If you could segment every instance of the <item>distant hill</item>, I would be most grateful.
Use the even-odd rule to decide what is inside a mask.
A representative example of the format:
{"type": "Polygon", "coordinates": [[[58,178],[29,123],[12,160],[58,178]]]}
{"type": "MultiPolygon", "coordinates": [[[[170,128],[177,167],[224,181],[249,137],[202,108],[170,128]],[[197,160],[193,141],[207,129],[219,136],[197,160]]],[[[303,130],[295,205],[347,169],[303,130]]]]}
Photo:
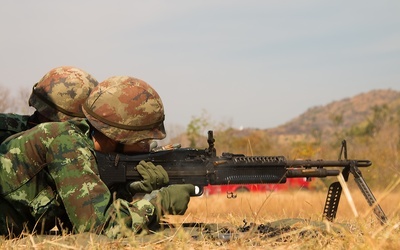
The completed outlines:
{"type": "Polygon", "coordinates": [[[338,129],[349,128],[365,121],[370,118],[373,113],[374,107],[385,107],[394,115],[399,115],[400,111],[400,92],[389,89],[385,90],[373,90],[369,92],[360,94],[353,97],[343,99],[338,101],[334,101],[326,105],[309,108],[306,112],[286,123],[280,126],[268,130],[269,134],[280,136],[284,135],[294,137],[312,133],[313,131],[318,130],[328,136],[338,129]]]}
{"type": "MultiPolygon", "coordinates": [[[[383,108],[388,115],[393,117],[400,122],[400,92],[389,89],[384,90],[374,90],[364,93],[359,94],[355,96],[332,102],[326,105],[311,107],[299,116],[284,124],[274,128],[264,129],[259,129],[249,128],[241,130],[230,128],[228,133],[233,137],[239,138],[249,136],[256,131],[264,131],[268,134],[270,139],[274,138],[275,142],[296,141],[301,141],[315,136],[316,130],[320,139],[335,139],[343,134],[336,134],[336,137],[331,137],[337,133],[343,133],[343,131],[349,131],[351,128],[367,124],[373,120],[374,110],[383,108]]],[[[186,133],[182,133],[170,140],[171,143],[181,143],[181,145],[189,145],[188,137],[186,133]]],[[[203,145],[206,141],[205,136],[200,136],[197,140],[197,145],[203,145]]]]}

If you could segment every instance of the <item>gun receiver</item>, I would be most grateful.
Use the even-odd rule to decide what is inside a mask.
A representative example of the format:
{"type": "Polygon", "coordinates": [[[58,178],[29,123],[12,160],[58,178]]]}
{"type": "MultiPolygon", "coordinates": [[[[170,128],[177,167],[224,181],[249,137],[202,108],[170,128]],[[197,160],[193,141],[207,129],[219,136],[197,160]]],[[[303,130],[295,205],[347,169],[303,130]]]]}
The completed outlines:
{"type": "MultiPolygon", "coordinates": [[[[160,165],[167,171],[170,184],[180,184],[189,183],[195,185],[199,190],[196,196],[202,195],[204,187],[208,185],[248,184],[277,183],[285,183],[288,178],[297,178],[301,177],[312,178],[321,178],[340,175],[340,170],[335,168],[343,168],[347,176],[351,169],[357,169],[360,174],[358,167],[369,167],[372,163],[367,160],[340,160],[335,161],[313,160],[288,160],[283,156],[246,156],[242,154],[223,153],[217,157],[214,142],[213,131],[208,131],[208,141],[209,147],[205,149],[181,148],[135,155],[113,154],[107,154],[96,152],[100,177],[111,190],[115,186],[128,184],[141,179],[136,167],[141,160],[152,162],[156,165],[160,165]]],[[[337,187],[328,195],[325,207],[324,216],[329,220],[333,220],[336,215],[338,199],[332,204],[332,193],[340,197],[341,190],[337,187]]],[[[375,205],[376,201],[371,192],[364,181],[360,181],[363,192],[371,206],[375,205]]],[[[379,218],[386,221],[386,216],[380,211],[379,218]]],[[[362,180],[361,173],[357,178],[362,180]]],[[[344,145],[343,149],[347,151],[344,145]]]]}

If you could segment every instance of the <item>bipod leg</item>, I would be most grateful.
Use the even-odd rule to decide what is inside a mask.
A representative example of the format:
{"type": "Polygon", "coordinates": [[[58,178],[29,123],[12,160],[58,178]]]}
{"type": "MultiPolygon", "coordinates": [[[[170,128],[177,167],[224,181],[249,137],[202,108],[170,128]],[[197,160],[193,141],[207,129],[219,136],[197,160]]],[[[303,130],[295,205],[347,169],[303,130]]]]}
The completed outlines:
{"type": "MultiPolygon", "coordinates": [[[[373,210],[379,221],[383,224],[387,223],[387,218],[383,210],[376,200],[372,192],[366,183],[362,175],[361,171],[357,168],[356,162],[352,162],[351,164],[343,169],[342,174],[346,182],[348,181],[349,173],[353,174],[356,183],[362,193],[370,206],[373,207],[373,210]]],[[[335,182],[330,185],[327,196],[324,209],[323,217],[329,221],[333,221],[335,219],[338,208],[339,203],[342,190],[341,182],[335,182]]],[[[345,140],[343,140],[339,156],[339,161],[343,155],[346,161],[347,159],[347,145],[345,140]]]]}
{"type": "MultiPolygon", "coordinates": [[[[342,187],[340,183],[341,182],[333,182],[329,187],[324,208],[323,217],[324,218],[332,222],[336,217],[337,212],[342,191],[342,187]]],[[[347,145],[346,140],[343,140],[342,143],[339,155],[339,161],[343,156],[346,161],[347,159],[347,145]]],[[[345,167],[342,171],[342,174],[346,182],[348,179],[350,169],[349,167],[345,167]]]]}
{"type": "Polygon", "coordinates": [[[351,172],[354,176],[354,180],[364,196],[370,206],[373,207],[373,210],[378,219],[381,223],[382,225],[386,223],[387,222],[387,218],[383,210],[379,204],[378,205],[375,197],[362,176],[361,172],[356,166],[352,166],[351,168],[351,172]]]}
{"type": "Polygon", "coordinates": [[[333,221],[336,217],[337,212],[341,194],[342,190],[342,185],[338,182],[333,182],[329,187],[324,208],[323,217],[329,221],[333,221]]]}

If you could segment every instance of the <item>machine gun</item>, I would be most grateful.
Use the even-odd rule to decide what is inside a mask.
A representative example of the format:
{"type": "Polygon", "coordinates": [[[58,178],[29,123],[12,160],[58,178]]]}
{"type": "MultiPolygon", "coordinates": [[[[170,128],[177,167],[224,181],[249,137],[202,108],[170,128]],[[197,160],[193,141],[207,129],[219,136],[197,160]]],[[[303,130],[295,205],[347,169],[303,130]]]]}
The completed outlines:
{"type": "MultiPolygon", "coordinates": [[[[338,160],[331,161],[319,160],[288,160],[283,156],[246,156],[242,154],[222,153],[221,157],[217,156],[214,142],[213,131],[209,131],[207,141],[209,145],[207,149],[177,148],[142,154],[127,155],[123,154],[107,154],[96,152],[100,177],[111,190],[118,185],[128,185],[132,182],[142,179],[135,168],[141,160],[152,162],[156,165],[160,165],[167,171],[170,184],[181,184],[190,183],[197,187],[199,191],[194,196],[202,195],[204,187],[208,185],[248,184],[277,183],[285,183],[287,178],[310,177],[322,178],[330,176],[339,176],[341,167],[343,176],[346,182],[351,172],[354,176],[356,183],[381,223],[385,223],[387,218],[362,176],[359,167],[368,167],[373,164],[368,160],[353,160],[347,159],[347,150],[346,141],[343,141],[338,160]]],[[[330,185],[325,204],[323,215],[327,220],[332,221],[336,216],[342,189],[340,182],[335,182],[330,185]]]]}

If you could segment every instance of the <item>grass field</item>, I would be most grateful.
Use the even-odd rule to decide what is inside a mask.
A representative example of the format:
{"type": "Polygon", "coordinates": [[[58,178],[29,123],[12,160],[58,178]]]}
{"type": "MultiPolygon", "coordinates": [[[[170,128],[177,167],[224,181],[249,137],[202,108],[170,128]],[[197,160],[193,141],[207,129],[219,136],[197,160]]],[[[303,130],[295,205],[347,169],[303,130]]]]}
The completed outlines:
{"type": "Polygon", "coordinates": [[[322,215],[326,196],[326,192],[306,191],[292,191],[288,192],[246,193],[238,193],[236,198],[230,199],[224,194],[196,197],[191,199],[187,212],[181,216],[170,216],[166,218],[165,230],[151,235],[134,235],[124,239],[112,240],[100,235],[91,234],[69,235],[53,235],[47,236],[27,235],[18,239],[8,240],[0,240],[0,248],[5,249],[19,249],[23,248],[36,249],[183,249],[350,249],[400,249],[399,228],[400,199],[398,193],[391,192],[373,193],[389,219],[385,225],[381,225],[375,216],[361,193],[356,190],[351,190],[352,203],[343,193],[340,203],[337,216],[334,223],[323,222],[322,215]],[[268,225],[268,223],[283,222],[287,223],[286,218],[298,218],[290,221],[290,228],[281,226],[282,230],[275,234],[268,234],[253,228],[253,233],[237,230],[244,226],[244,219],[248,223],[268,225]],[[183,227],[188,223],[201,222],[207,224],[206,228],[216,230],[208,232],[201,227],[183,227]],[[350,207],[353,202],[355,210],[350,207]]]}

